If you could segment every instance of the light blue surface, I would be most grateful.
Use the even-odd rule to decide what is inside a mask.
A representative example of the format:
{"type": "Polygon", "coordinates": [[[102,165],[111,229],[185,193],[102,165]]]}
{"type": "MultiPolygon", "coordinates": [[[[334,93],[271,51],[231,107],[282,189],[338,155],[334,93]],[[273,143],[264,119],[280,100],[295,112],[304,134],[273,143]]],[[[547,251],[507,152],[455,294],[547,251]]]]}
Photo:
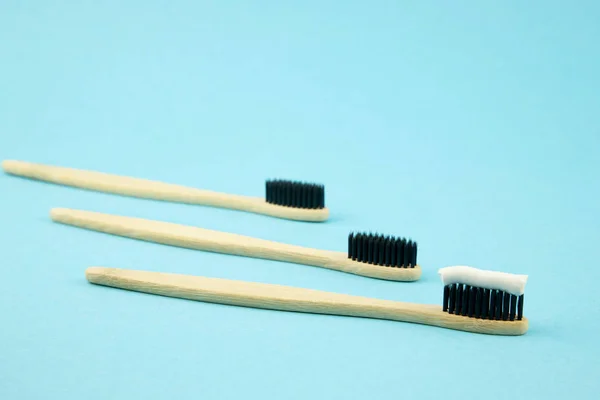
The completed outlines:
{"type": "Polygon", "coordinates": [[[265,178],[278,177],[324,182],[332,219],[326,224],[300,223],[231,211],[132,199],[77,190],[0,175],[0,317],[0,398],[4,399],[459,399],[472,398],[501,399],[598,398],[600,312],[598,289],[600,102],[599,3],[538,1],[480,2],[234,2],[153,1],[53,2],[4,0],[0,5],[0,158],[48,163],[155,179],[232,193],[261,196],[265,178]],[[531,320],[530,331],[523,337],[486,336],[404,323],[248,309],[165,298],[89,285],[84,278],[85,267],[96,265],[164,271],[274,283],[422,303],[440,303],[441,291],[437,268],[455,263],[530,275],[524,314],[531,320]],[[182,223],[318,248],[344,251],[349,230],[372,230],[417,239],[424,272],[421,282],[408,284],[380,281],[311,267],[193,251],[130,240],[51,223],[48,214],[51,207],[71,207],[182,223]]]}

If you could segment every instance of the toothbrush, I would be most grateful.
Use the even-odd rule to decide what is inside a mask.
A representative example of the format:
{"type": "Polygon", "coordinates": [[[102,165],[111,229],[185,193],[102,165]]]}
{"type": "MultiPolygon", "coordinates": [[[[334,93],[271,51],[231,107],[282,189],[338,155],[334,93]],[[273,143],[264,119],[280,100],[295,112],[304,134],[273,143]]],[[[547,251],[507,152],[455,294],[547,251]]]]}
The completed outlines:
{"type": "Polygon", "coordinates": [[[417,242],[403,238],[384,237],[380,235],[358,234],[351,233],[348,238],[348,253],[308,248],[229,233],[170,223],[73,209],[55,208],[50,211],[51,219],[56,222],[96,231],[152,242],[187,248],[250,257],[275,260],[320,267],[375,278],[398,281],[415,281],[421,277],[421,268],[417,263],[417,242]]]}
{"type": "Polygon", "coordinates": [[[90,266],[85,272],[87,280],[94,284],[146,293],[205,302],[275,310],[383,319],[422,324],[469,332],[498,335],[524,335],[528,329],[528,321],[523,315],[523,293],[527,276],[480,270],[470,267],[459,266],[442,268],[439,272],[445,285],[443,305],[418,304],[363,297],[288,286],[177,274],[90,266]],[[458,289],[464,294],[461,302],[456,295],[458,289]],[[490,297],[484,293],[495,293],[490,297]],[[447,291],[455,294],[446,296],[447,291]]]}
{"type": "Polygon", "coordinates": [[[320,222],[328,220],[329,211],[325,206],[325,190],[323,185],[287,180],[266,180],[266,197],[262,198],[223,193],[137,178],[121,176],[97,172],[11,160],[6,160],[1,163],[4,171],[9,174],[62,185],[132,197],[216,207],[238,210],[298,221],[320,222]]]}

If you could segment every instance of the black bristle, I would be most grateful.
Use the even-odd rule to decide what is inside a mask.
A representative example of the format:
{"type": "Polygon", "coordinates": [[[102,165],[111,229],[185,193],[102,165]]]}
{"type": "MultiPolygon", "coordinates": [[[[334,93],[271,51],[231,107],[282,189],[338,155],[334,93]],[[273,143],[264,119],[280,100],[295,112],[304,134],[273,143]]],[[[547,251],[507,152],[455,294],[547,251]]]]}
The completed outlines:
{"type": "Polygon", "coordinates": [[[468,304],[467,316],[472,317],[473,317],[475,312],[476,297],[475,293],[476,293],[474,286],[469,288],[469,292],[468,299],[469,299],[468,304]]]}
{"type": "Polygon", "coordinates": [[[475,305],[474,314],[475,318],[479,318],[481,317],[482,295],[482,289],[476,286],[475,291],[475,305]]]}
{"type": "Polygon", "coordinates": [[[318,190],[320,195],[320,199],[319,208],[324,208],[325,206],[325,189],[323,185],[319,185],[319,186],[318,190]]]}
{"type": "Polygon", "coordinates": [[[354,254],[354,245],[353,247],[354,234],[352,233],[350,233],[348,237],[348,249],[347,254],[348,252],[348,258],[352,259],[354,254]]]}
{"type": "Polygon", "coordinates": [[[370,234],[369,233],[368,240],[368,248],[367,263],[373,263],[374,259],[375,250],[374,249],[375,246],[374,241],[374,235],[370,234]]]}
{"type": "Polygon", "coordinates": [[[375,265],[377,265],[379,260],[379,236],[376,234],[375,233],[373,240],[373,244],[372,263],[375,265]]]}
{"type": "Polygon", "coordinates": [[[463,292],[462,307],[461,311],[461,315],[466,316],[468,311],[469,297],[470,286],[466,285],[463,292]]]}
{"type": "Polygon", "coordinates": [[[413,268],[416,264],[416,242],[408,241],[403,238],[397,238],[380,234],[364,233],[351,233],[348,237],[348,258],[357,261],[387,267],[408,267],[410,264],[413,268]]]}
{"type": "Polygon", "coordinates": [[[372,240],[371,242],[372,246],[371,251],[371,262],[376,265],[377,264],[378,252],[378,236],[379,235],[375,234],[372,236],[372,240]]]}
{"type": "Polygon", "coordinates": [[[296,207],[295,204],[294,206],[297,189],[294,185],[290,183],[288,186],[288,192],[290,197],[288,201],[288,206],[297,208],[296,207]]]}
{"type": "Polygon", "coordinates": [[[521,294],[518,299],[517,316],[517,320],[522,320],[523,314],[523,310],[524,294],[521,294]]]}
{"type": "Polygon", "coordinates": [[[276,188],[277,198],[277,203],[281,203],[283,198],[285,197],[284,191],[285,193],[285,188],[284,183],[280,182],[279,183],[276,188]]]}
{"type": "Polygon", "coordinates": [[[382,236],[378,234],[376,234],[374,238],[375,246],[375,255],[376,265],[381,265],[381,260],[382,256],[384,256],[384,252],[382,255],[381,249],[382,251],[382,236]]]}
{"type": "Polygon", "coordinates": [[[443,310],[445,313],[448,309],[449,294],[450,290],[450,285],[446,285],[444,286],[443,299],[443,310]]]}
{"type": "Polygon", "coordinates": [[[397,263],[400,267],[404,267],[403,263],[404,257],[404,246],[405,240],[403,239],[397,239],[396,243],[396,247],[397,263]]]}
{"type": "Polygon", "coordinates": [[[289,199],[288,188],[288,187],[287,183],[283,182],[282,181],[281,186],[279,192],[279,200],[282,206],[283,205],[287,205],[287,199],[289,199]]]}
{"type": "Polygon", "coordinates": [[[355,252],[356,258],[353,258],[353,260],[361,260],[363,255],[363,235],[359,233],[355,235],[356,240],[355,245],[355,252]]]}
{"type": "Polygon", "coordinates": [[[282,201],[282,205],[287,206],[291,206],[292,200],[292,188],[293,190],[291,183],[287,182],[286,181],[284,188],[284,195],[282,201]]]}
{"type": "Polygon", "coordinates": [[[410,241],[404,243],[404,258],[402,262],[402,265],[407,269],[410,264],[412,245],[412,241],[408,240],[410,241]]]}
{"type": "Polygon", "coordinates": [[[391,257],[391,249],[392,249],[391,245],[391,241],[389,237],[385,239],[385,266],[392,266],[391,257]]]}
{"type": "Polygon", "coordinates": [[[357,261],[366,262],[364,263],[368,262],[369,252],[369,246],[370,238],[368,234],[363,234],[362,247],[363,251],[362,252],[362,257],[361,259],[357,259],[357,261]]]}
{"type": "Polygon", "coordinates": [[[500,321],[502,313],[503,298],[504,292],[500,290],[496,290],[496,300],[495,319],[500,321]]]}
{"type": "Polygon", "coordinates": [[[385,239],[381,236],[378,240],[378,265],[385,266],[385,239]]]}
{"type": "Polygon", "coordinates": [[[489,319],[491,320],[495,319],[496,305],[496,301],[497,297],[496,293],[497,291],[495,289],[490,291],[490,302],[489,315],[489,319]]]}
{"type": "Polygon", "coordinates": [[[302,208],[312,208],[310,202],[310,191],[308,190],[301,190],[300,193],[300,207],[305,206],[302,208]]]}
{"type": "Polygon", "coordinates": [[[451,314],[455,313],[456,302],[457,296],[457,286],[459,285],[453,284],[452,284],[450,288],[449,307],[448,312],[451,314]]]}
{"type": "Polygon", "coordinates": [[[270,199],[267,201],[270,203],[277,203],[278,199],[278,188],[276,185],[275,181],[269,181],[269,185],[267,190],[270,192],[270,199]]]}
{"type": "Polygon", "coordinates": [[[511,294],[510,299],[510,310],[509,317],[510,321],[514,321],[515,320],[516,308],[517,296],[511,294]]]}
{"type": "Polygon", "coordinates": [[[455,312],[457,315],[461,315],[462,311],[462,307],[463,295],[464,285],[461,284],[457,284],[456,299],[456,312],[455,312]]]}
{"type": "Polygon", "coordinates": [[[483,291],[483,295],[481,313],[481,318],[486,319],[488,318],[490,306],[490,290],[484,287],[483,291]]]}
{"type": "Polygon", "coordinates": [[[377,257],[377,265],[385,266],[385,239],[382,234],[377,237],[377,253],[379,254],[377,257]]]}
{"type": "Polygon", "coordinates": [[[325,190],[324,185],[318,185],[296,181],[284,180],[266,180],[266,202],[273,204],[297,208],[312,209],[321,209],[325,207],[325,190]]]}
{"type": "Polygon", "coordinates": [[[508,316],[510,307],[510,294],[508,293],[504,293],[503,309],[502,318],[504,321],[508,320],[508,316]]]}
{"type": "Polygon", "coordinates": [[[289,185],[289,199],[288,206],[296,208],[296,203],[297,191],[295,186],[291,185],[289,185]]]}
{"type": "Polygon", "coordinates": [[[272,196],[272,189],[271,191],[272,182],[270,181],[266,181],[266,200],[269,204],[271,202],[272,196]]]}
{"type": "Polygon", "coordinates": [[[283,200],[285,197],[286,186],[285,182],[281,181],[277,181],[276,184],[276,188],[275,188],[277,195],[277,204],[283,205],[283,200]]]}
{"type": "Polygon", "coordinates": [[[294,197],[293,206],[297,208],[301,208],[303,204],[302,202],[303,198],[303,190],[297,186],[295,186],[293,187],[294,191],[294,197]]]}
{"type": "Polygon", "coordinates": [[[413,245],[411,253],[411,267],[413,267],[414,268],[417,264],[417,242],[413,242],[413,245]]]}
{"type": "Polygon", "coordinates": [[[318,186],[316,185],[310,185],[310,208],[320,208],[319,205],[320,201],[319,198],[320,198],[318,186]]]}
{"type": "Polygon", "coordinates": [[[313,185],[308,185],[303,191],[303,195],[306,202],[304,208],[312,209],[315,208],[314,205],[314,199],[313,201],[314,194],[314,190],[313,185]]]}

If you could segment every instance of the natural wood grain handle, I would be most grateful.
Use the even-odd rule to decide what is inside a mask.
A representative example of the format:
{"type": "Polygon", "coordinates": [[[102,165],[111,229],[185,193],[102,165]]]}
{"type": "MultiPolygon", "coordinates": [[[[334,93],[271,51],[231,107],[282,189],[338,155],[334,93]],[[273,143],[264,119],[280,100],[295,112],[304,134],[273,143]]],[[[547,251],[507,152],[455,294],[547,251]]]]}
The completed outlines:
{"type": "Polygon", "coordinates": [[[519,321],[491,321],[447,314],[442,311],[441,306],[417,304],[370,298],[287,286],[176,274],[100,267],[91,267],[86,270],[86,278],[91,283],[134,291],[192,300],[222,304],[276,310],[348,316],[384,319],[416,323],[472,332],[503,335],[523,335],[527,330],[528,323],[526,319],[519,321]]]}
{"type": "Polygon", "coordinates": [[[328,209],[303,209],[281,206],[268,203],[262,198],[228,194],[138,178],[121,176],[98,172],[11,160],[6,160],[1,163],[4,171],[10,174],[47,182],[90,190],[133,197],[225,208],[262,214],[276,217],[302,221],[319,222],[327,220],[329,215],[328,209]]]}
{"type": "Polygon", "coordinates": [[[78,210],[59,208],[51,209],[51,219],[57,222],[121,236],[186,248],[302,264],[321,267],[375,278],[402,281],[413,281],[419,279],[421,272],[420,265],[413,268],[395,268],[373,265],[354,261],[348,258],[346,253],[314,249],[255,238],[246,236],[171,223],[78,210]]]}

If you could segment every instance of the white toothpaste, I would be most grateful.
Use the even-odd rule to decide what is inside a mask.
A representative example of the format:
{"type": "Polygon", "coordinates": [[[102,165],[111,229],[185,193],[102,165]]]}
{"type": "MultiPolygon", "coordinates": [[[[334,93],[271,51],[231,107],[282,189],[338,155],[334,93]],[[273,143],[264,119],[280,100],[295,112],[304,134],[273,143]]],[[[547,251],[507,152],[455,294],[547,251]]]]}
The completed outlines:
{"type": "Polygon", "coordinates": [[[443,284],[447,285],[455,283],[462,283],[467,285],[490,289],[495,289],[504,291],[514,295],[519,296],[524,293],[524,290],[528,277],[527,275],[520,275],[501,272],[482,270],[467,266],[451,266],[440,268],[438,272],[440,274],[443,284]]]}

